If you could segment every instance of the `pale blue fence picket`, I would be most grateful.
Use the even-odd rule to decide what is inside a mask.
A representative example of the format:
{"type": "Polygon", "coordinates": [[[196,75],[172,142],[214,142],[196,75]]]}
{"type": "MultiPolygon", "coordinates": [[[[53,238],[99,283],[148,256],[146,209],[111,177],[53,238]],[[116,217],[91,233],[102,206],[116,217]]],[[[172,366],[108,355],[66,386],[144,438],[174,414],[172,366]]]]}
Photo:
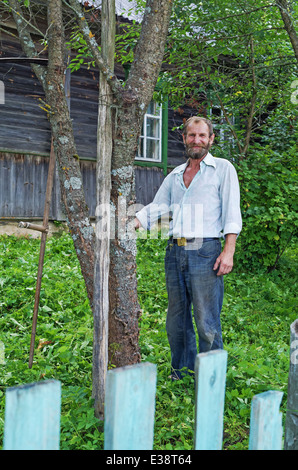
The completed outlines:
{"type": "MultiPolygon", "coordinates": [[[[153,450],[155,402],[157,369],[155,364],[143,363],[108,371],[106,385],[104,434],[105,438],[104,445],[105,450],[153,450]]],[[[61,391],[61,382],[52,380],[7,389],[6,394],[4,433],[4,450],[59,450],[61,391]]],[[[222,448],[223,430],[223,420],[227,355],[225,351],[219,350],[197,355],[196,364],[195,440],[194,441],[194,450],[218,450],[222,448]]],[[[281,414],[279,410],[283,392],[270,391],[255,396],[252,402],[249,450],[280,450],[282,446],[282,425],[281,414]]]]}
{"type": "Polygon", "coordinates": [[[227,360],[227,352],[223,350],[217,350],[204,353],[198,354],[196,360],[196,384],[195,429],[195,439],[194,446],[195,450],[220,450],[222,447],[223,431],[223,415],[224,409],[225,387],[227,360]]]}
{"type": "Polygon", "coordinates": [[[156,381],[157,372],[156,365],[149,363],[144,363],[115,369],[108,371],[107,377],[105,401],[104,446],[105,450],[152,450],[153,446],[154,421],[155,407],[156,381]]]}
{"type": "Polygon", "coordinates": [[[249,450],[281,450],[282,446],[282,415],[279,411],[283,393],[278,391],[268,391],[255,396],[252,401],[249,446],[249,450]]]}
{"type": "Polygon", "coordinates": [[[4,450],[58,450],[60,437],[60,417],[61,395],[61,385],[59,381],[50,380],[17,387],[8,388],[6,392],[5,412],[4,435],[4,450]]]}

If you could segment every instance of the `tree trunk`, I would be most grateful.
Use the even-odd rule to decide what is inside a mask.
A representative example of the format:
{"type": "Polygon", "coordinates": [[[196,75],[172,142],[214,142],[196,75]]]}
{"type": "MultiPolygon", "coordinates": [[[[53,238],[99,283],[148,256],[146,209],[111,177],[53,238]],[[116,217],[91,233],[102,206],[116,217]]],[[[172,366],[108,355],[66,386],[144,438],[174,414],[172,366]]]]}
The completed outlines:
{"type": "Polygon", "coordinates": [[[110,263],[110,304],[109,327],[109,351],[110,361],[117,367],[140,362],[139,335],[139,328],[138,323],[140,315],[140,309],[137,294],[136,265],[136,242],[133,224],[134,218],[135,188],[134,177],[134,160],[136,153],[141,121],[136,104],[132,102],[118,110],[117,126],[114,143],[113,157],[111,202],[115,210],[115,237],[111,240],[110,263]]]}
{"type": "Polygon", "coordinates": [[[116,226],[116,234],[115,239],[111,241],[110,262],[110,282],[109,353],[111,362],[118,367],[139,362],[141,358],[139,344],[139,318],[141,313],[137,295],[136,258],[136,239],[133,226],[135,197],[134,162],[144,114],[152,97],[162,63],[172,5],[172,1],[164,0],[147,0],[140,37],[134,53],[134,59],[123,91],[121,105],[117,111],[113,156],[112,161],[112,184],[111,201],[116,210],[115,222],[116,226]]]}
{"type": "MultiPolygon", "coordinates": [[[[73,131],[64,88],[64,76],[65,72],[64,55],[64,35],[62,15],[62,5],[61,0],[48,0],[48,32],[49,38],[48,45],[49,57],[47,69],[36,65],[32,67],[43,88],[45,93],[49,120],[51,127],[54,148],[58,165],[60,184],[63,206],[83,275],[91,306],[93,299],[94,231],[89,220],[89,212],[85,200],[79,161],[74,140],[73,131]]],[[[37,53],[28,28],[28,22],[24,20],[23,11],[18,0],[9,0],[9,4],[12,9],[13,16],[16,23],[20,40],[23,50],[28,57],[35,57],[37,53]]]]}
{"type": "MultiPolygon", "coordinates": [[[[140,311],[137,295],[136,264],[136,241],[133,227],[135,194],[134,179],[134,162],[144,114],[152,97],[162,62],[172,6],[172,0],[147,0],[140,37],[135,52],[135,58],[125,87],[117,78],[108,62],[108,54],[104,57],[99,51],[94,36],[89,29],[80,3],[76,0],[70,0],[66,5],[76,14],[78,23],[102,75],[102,87],[108,83],[107,94],[113,93],[113,107],[115,114],[113,121],[113,138],[111,206],[115,209],[115,235],[110,243],[109,311],[110,358],[115,365],[120,366],[140,362],[140,353],[138,341],[139,332],[138,323],[140,311]]],[[[106,335],[106,327],[101,324],[98,309],[106,310],[107,302],[107,276],[108,270],[107,237],[96,237],[90,223],[83,190],[78,158],[72,131],[72,126],[65,97],[63,83],[64,76],[63,53],[63,29],[61,0],[49,0],[48,18],[49,22],[49,62],[48,71],[42,70],[39,77],[45,91],[55,150],[59,168],[61,191],[68,223],[70,228],[85,281],[90,302],[96,301],[95,338],[102,340],[101,346],[106,351],[105,341],[100,335],[106,335]],[[96,277],[96,292],[93,297],[93,277],[94,273],[96,277]],[[94,270],[94,246],[96,242],[96,262],[94,270]]],[[[108,158],[107,153],[111,151],[105,147],[108,117],[111,111],[110,107],[100,106],[99,124],[105,123],[105,129],[99,129],[99,142],[101,154],[106,154],[104,162],[99,163],[97,171],[98,205],[105,201],[109,192],[108,158]]],[[[8,0],[15,10],[21,12],[14,15],[21,40],[27,46],[24,50],[28,57],[34,57],[36,52],[27,27],[28,23],[23,21],[19,0],[8,0]]],[[[94,353],[97,360],[106,354],[98,349],[94,353]]],[[[97,370],[94,382],[97,382],[101,363],[97,370]]],[[[103,221],[98,213],[97,224],[103,221]]]]}
{"type": "Polygon", "coordinates": [[[110,263],[109,300],[110,307],[109,322],[109,357],[111,362],[118,367],[135,363],[140,361],[140,353],[138,341],[139,333],[138,323],[140,311],[137,295],[136,264],[136,243],[134,231],[131,227],[134,216],[133,205],[135,201],[134,168],[134,163],[143,117],[152,97],[162,62],[172,7],[172,0],[147,0],[142,25],[140,37],[134,53],[134,57],[129,76],[123,87],[107,63],[99,52],[98,47],[78,4],[77,0],[69,0],[70,7],[77,17],[78,24],[99,69],[103,74],[109,84],[114,96],[115,115],[113,135],[112,178],[111,205],[115,211],[115,234],[110,244],[110,263]]]}
{"type": "MultiPolygon", "coordinates": [[[[99,97],[97,143],[97,174],[96,178],[97,190],[95,253],[94,288],[93,315],[94,320],[93,347],[93,383],[92,392],[95,403],[95,413],[97,417],[103,418],[104,412],[104,403],[106,376],[108,364],[108,328],[109,306],[109,262],[110,240],[110,203],[111,181],[111,162],[113,147],[112,114],[113,96],[105,77],[101,72],[99,84],[99,97]]],[[[114,65],[115,43],[115,0],[103,0],[102,4],[101,25],[101,31],[102,57],[113,71],[114,65]]]]}
{"type": "Polygon", "coordinates": [[[91,305],[93,301],[93,276],[94,254],[94,230],[89,219],[89,211],[85,199],[80,166],[75,144],[72,125],[65,95],[64,84],[65,67],[64,60],[64,46],[65,48],[62,13],[62,0],[50,0],[48,4],[49,46],[49,57],[46,89],[45,87],[46,100],[49,105],[49,119],[52,131],[54,147],[58,164],[62,200],[67,221],[81,267],[81,271],[85,281],[88,295],[91,305]]]}
{"type": "Polygon", "coordinates": [[[276,4],[278,5],[284,25],[290,39],[294,52],[297,61],[298,63],[298,36],[293,23],[290,12],[290,8],[287,0],[276,0],[276,4]]]}

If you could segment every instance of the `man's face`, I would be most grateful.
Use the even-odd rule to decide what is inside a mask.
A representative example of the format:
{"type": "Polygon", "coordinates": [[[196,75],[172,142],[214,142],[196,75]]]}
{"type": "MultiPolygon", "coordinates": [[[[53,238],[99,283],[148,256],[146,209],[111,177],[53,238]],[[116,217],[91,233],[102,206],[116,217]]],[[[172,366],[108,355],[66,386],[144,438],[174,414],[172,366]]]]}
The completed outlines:
{"type": "Polygon", "coordinates": [[[208,125],[204,122],[197,122],[189,125],[187,129],[187,135],[183,135],[183,139],[186,149],[187,156],[193,159],[202,159],[208,152],[214,140],[214,134],[209,135],[209,130],[208,125]]]}

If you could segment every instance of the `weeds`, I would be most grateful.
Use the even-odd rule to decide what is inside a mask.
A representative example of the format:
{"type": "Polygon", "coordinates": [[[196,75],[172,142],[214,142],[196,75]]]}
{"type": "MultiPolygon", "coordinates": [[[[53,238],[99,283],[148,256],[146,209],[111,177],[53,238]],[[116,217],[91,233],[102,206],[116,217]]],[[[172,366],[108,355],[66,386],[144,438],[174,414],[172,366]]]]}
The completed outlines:
{"type": "MultiPolygon", "coordinates": [[[[71,238],[65,234],[59,238],[51,237],[47,243],[37,328],[36,345],[33,368],[29,370],[28,363],[32,317],[39,248],[39,240],[0,236],[0,340],[5,348],[1,354],[0,375],[0,437],[2,446],[5,391],[7,387],[53,378],[62,381],[61,449],[103,449],[103,427],[94,417],[91,393],[92,353],[92,315],[71,238]]],[[[254,394],[269,390],[280,390],[284,392],[282,406],[285,410],[289,359],[289,326],[295,319],[296,289],[293,281],[295,277],[294,264],[294,253],[293,248],[284,258],[278,271],[274,271],[269,275],[242,272],[240,266],[226,278],[222,323],[225,347],[228,352],[228,362],[224,425],[224,449],[247,449],[251,400],[254,394]]],[[[164,256],[165,240],[156,239],[152,240],[138,240],[138,286],[142,315],[140,322],[140,340],[142,360],[157,363],[158,375],[157,381],[154,450],[193,449],[194,409],[194,381],[190,376],[176,382],[170,382],[170,353],[165,327],[167,300],[164,277],[164,256]]]]}

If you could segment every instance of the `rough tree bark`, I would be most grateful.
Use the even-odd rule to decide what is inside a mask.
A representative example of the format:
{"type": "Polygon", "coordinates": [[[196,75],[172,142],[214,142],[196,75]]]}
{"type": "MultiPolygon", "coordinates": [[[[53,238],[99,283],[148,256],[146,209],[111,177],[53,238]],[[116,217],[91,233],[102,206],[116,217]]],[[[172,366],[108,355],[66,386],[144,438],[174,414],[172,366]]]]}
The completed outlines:
{"type": "MultiPolygon", "coordinates": [[[[134,183],[134,161],[144,115],[153,94],[162,62],[173,0],[147,0],[142,24],[141,33],[134,55],[134,59],[129,76],[124,86],[114,74],[113,65],[109,60],[110,52],[100,53],[94,37],[89,28],[78,0],[63,2],[64,7],[69,7],[77,16],[77,20],[101,73],[101,93],[105,87],[109,99],[109,106],[100,106],[99,121],[100,127],[104,118],[106,130],[99,129],[99,143],[101,155],[110,147],[111,134],[113,138],[112,161],[111,171],[108,176],[109,158],[99,163],[97,174],[99,195],[97,200],[98,205],[104,202],[109,192],[109,177],[111,177],[111,193],[110,202],[115,212],[115,236],[110,242],[109,311],[109,344],[113,346],[110,350],[110,358],[117,367],[140,362],[138,319],[141,314],[137,296],[136,263],[136,242],[133,228],[135,194],[134,183]],[[109,125],[103,113],[111,113],[114,108],[114,116],[109,125]]],[[[34,70],[44,89],[56,156],[59,166],[60,185],[65,212],[85,281],[91,306],[95,298],[98,307],[103,301],[107,305],[107,274],[108,258],[101,255],[107,246],[107,237],[99,242],[100,237],[95,237],[88,215],[88,210],[85,201],[79,164],[63,84],[65,68],[63,61],[64,49],[62,5],[62,0],[48,0],[48,45],[49,54],[48,69],[34,66],[34,70]],[[94,272],[96,281],[100,280],[93,297],[94,272]],[[94,261],[94,248],[96,242],[96,265],[94,261]]],[[[28,57],[33,57],[37,54],[18,0],[9,0],[24,51],[28,57]]],[[[101,412],[104,398],[102,388],[97,382],[93,394],[95,401],[95,409],[101,412]]],[[[98,345],[102,340],[102,327],[96,318],[95,340],[98,345]]],[[[102,355],[98,348],[94,353],[97,358],[102,355]]],[[[97,376],[101,372],[97,369],[97,376]]]]}
{"type": "MultiPolygon", "coordinates": [[[[71,121],[67,104],[64,87],[65,66],[64,59],[65,48],[61,0],[49,0],[48,5],[48,67],[32,65],[33,70],[43,87],[46,99],[49,120],[51,128],[55,153],[58,166],[63,207],[79,261],[86,286],[87,292],[91,305],[93,301],[93,276],[94,254],[94,231],[89,219],[89,212],[85,201],[78,155],[76,149],[71,121]]],[[[28,24],[24,19],[24,13],[18,0],[8,0],[10,5],[17,28],[22,48],[27,57],[37,57],[37,52],[29,31],[28,24]]]]}
{"type": "Polygon", "coordinates": [[[144,114],[152,97],[162,62],[172,4],[170,0],[147,0],[140,37],[134,54],[134,58],[119,107],[114,131],[115,135],[112,164],[112,190],[111,199],[116,208],[116,220],[123,220],[119,212],[125,204],[126,216],[125,220],[126,236],[121,238],[119,225],[118,228],[118,237],[111,241],[110,290],[114,295],[110,299],[110,341],[121,346],[114,351],[113,361],[117,367],[125,363],[132,363],[140,361],[140,354],[138,342],[139,333],[138,322],[140,311],[137,296],[136,263],[136,242],[133,238],[132,219],[129,209],[135,202],[134,177],[134,162],[144,114]],[[121,197],[122,205],[117,204],[119,196],[121,197]]]}
{"type": "Polygon", "coordinates": [[[293,21],[291,15],[289,2],[286,0],[276,0],[276,3],[280,11],[283,22],[286,30],[290,39],[294,52],[297,61],[298,63],[298,36],[294,26],[293,21]]]}
{"type": "MultiPolygon", "coordinates": [[[[113,106],[115,113],[113,124],[113,148],[111,178],[111,205],[114,210],[115,235],[110,242],[109,305],[109,358],[116,367],[140,362],[139,337],[139,328],[138,324],[140,311],[137,295],[136,262],[136,243],[133,226],[135,196],[134,173],[134,162],[144,114],[152,97],[162,62],[172,6],[172,0],[147,0],[142,25],[140,37],[134,53],[134,58],[127,81],[124,85],[120,83],[111,67],[99,52],[97,43],[90,31],[88,25],[77,0],[69,0],[70,6],[77,16],[78,24],[91,51],[98,67],[109,86],[113,97],[113,106]]],[[[104,397],[94,397],[100,401],[104,397]]]]}

